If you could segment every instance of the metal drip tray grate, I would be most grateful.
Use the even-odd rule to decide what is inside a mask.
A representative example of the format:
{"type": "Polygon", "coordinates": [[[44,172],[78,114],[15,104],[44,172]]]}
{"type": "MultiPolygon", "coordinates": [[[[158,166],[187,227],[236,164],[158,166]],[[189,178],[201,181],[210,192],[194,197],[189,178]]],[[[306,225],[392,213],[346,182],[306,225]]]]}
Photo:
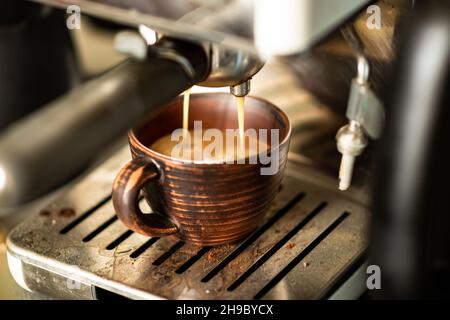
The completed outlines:
{"type": "Polygon", "coordinates": [[[8,241],[9,264],[16,281],[27,289],[37,291],[64,298],[97,298],[108,292],[131,298],[208,299],[312,299],[328,297],[345,275],[361,259],[366,247],[366,228],[369,216],[366,207],[335,191],[335,181],[309,168],[290,162],[281,188],[273,204],[258,229],[244,241],[238,244],[215,247],[196,247],[171,238],[148,238],[128,230],[117,219],[112,206],[110,194],[112,181],[121,164],[125,163],[130,156],[125,148],[115,157],[100,167],[55,203],[33,215],[10,233],[8,241]]]}

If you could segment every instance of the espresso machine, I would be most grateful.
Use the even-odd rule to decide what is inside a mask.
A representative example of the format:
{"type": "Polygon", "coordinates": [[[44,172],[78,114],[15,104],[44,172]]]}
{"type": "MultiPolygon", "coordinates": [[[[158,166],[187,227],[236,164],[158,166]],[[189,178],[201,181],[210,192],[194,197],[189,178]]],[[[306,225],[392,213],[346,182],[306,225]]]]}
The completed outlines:
{"type": "MultiPolygon", "coordinates": [[[[436,153],[445,143],[448,95],[444,88],[449,76],[450,28],[450,7],[438,1],[370,0],[257,0],[182,1],[178,0],[43,0],[23,1],[7,0],[0,5],[0,93],[4,98],[0,105],[0,208],[2,219],[22,220],[9,230],[4,246],[9,271],[17,284],[26,290],[46,296],[73,299],[131,298],[136,299],[329,299],[442,297],[450,294],[443,284],[450,278],[449,240],[446,231],[450,225],[445,188],[436,186],[447,175],[446,156],[436,153]],[[148,238],[127,229],[118,220],[111,202],[111,184],[120,166],[130,157],[123,138],[129,128],[139,125],[148,116],[191,87],[225,88],[232,96],[261,95],[287,107],[294,133],[283,185],[260,227],[241,243],[217,247],[198,247],[170,238],[148,238]],[[82,74],[73,40],[83,29],[85,21],[113,35],[111,50],[123,57],[118,64],[91,75],[82,74]],[[374,265],[381,271],[381,287],[370,288],[367,280],[374,265]]],[[[152,210],[140,201],[145,211],[152,210]]]]}

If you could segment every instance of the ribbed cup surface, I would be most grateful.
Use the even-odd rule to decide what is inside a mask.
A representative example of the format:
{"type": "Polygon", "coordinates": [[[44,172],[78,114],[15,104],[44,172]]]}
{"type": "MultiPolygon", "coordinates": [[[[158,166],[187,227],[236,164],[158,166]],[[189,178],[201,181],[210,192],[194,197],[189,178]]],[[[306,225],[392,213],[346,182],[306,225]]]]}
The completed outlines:
{"type": "MultiPolygon", "coordinates": [[[[280,129],[280,144],[276,150],[279,156],[278,169],[274,175],[261,175],[261,164],[217,164],[195,163],[171,158],[153,151],[146,147],[166,132],[157,134],[156,132],[165,120],[181,124],[181,99],[176,100],[159,115],[152,119],[143,128],[130,132],[129,139],[133,158],[142,157],[159,167],[160,176],[158,180],[147,184],[144,188],[145,197],[154,211],[168,216],[178,227],[180,231],[176,236],[184,241],[205,246],[216,245],[238,241],[250,234],[261,222],[263,216],[279,189],[286,163],[289,144],[290,124],[285,114],[273,105],[261,99],[247,97],[246,106],[246,127],[255,128],[280,129]]],[[[229,128],[230,123],[234,123],[235,105],[232,96],[224,94],[200,94],[191,96],[191,115],[207,114],[209,120],[208,127],[229,128]],[[216,123],[210,119],[215,115],[217,119],[216,123]]]]}

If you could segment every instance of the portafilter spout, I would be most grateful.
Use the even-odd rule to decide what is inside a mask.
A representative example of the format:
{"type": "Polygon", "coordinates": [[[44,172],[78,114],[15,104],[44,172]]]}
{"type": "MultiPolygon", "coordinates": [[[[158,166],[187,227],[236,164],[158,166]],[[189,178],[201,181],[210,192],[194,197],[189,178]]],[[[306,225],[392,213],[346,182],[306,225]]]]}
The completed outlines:
{"type": "Polygon", "coordinates": [[[186,89],[206,79],[210,70],[208,55],[203,46],[186,41],[163,38],[150,50],[143,61],[134,61],[128,60],[101,76],[79,86],[72,91],[27,117],[15,123],[0,134],[0,207],[13,207],[30,201],[57,188],[84,169],[92,158],[110,143],[114,141],[142,119],[148,113],[155,110],[186,89]]]}
{"type": "Polygon", "coordinates": [[[250,79],[263,67],[264,63],[258,56],[244,50],[229,49],[226,47],[215,44],[212,44],[210,48],[211,70],[207,78],[198,85],[212,87],[219,87],[230,86],[230,92],[237,97],[246,96],[250,91],[250,79]]]}

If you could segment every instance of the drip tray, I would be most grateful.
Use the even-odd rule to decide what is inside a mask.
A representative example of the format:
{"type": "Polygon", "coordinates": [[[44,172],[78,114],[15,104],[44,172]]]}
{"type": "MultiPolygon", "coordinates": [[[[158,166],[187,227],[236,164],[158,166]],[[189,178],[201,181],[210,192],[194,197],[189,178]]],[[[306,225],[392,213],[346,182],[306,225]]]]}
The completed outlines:
{"type": "Polygon", "coordinates": [[[30,215],[28,219],[11,232],[7,242],[9,267],[16,281],[24,288],[60,298],[84,298],[89,299],[116,296],[138,299],[313,299],[329,297],[350,275],[361,262],[366,248],[366,231],[369,215],[366,206],[351,198],[351,193],[340,193],[336,190],[336,181],[312,168],[289,161],[282,187],[260,226],[254,233],[241,243],[216,247],[198,247],[181,242],[174,238],[149,238],[128,230],[117,219],[111,201],[111,185],[117,171],[129,158],[129,151],[124,148],[49,207],[30,215]]]}

